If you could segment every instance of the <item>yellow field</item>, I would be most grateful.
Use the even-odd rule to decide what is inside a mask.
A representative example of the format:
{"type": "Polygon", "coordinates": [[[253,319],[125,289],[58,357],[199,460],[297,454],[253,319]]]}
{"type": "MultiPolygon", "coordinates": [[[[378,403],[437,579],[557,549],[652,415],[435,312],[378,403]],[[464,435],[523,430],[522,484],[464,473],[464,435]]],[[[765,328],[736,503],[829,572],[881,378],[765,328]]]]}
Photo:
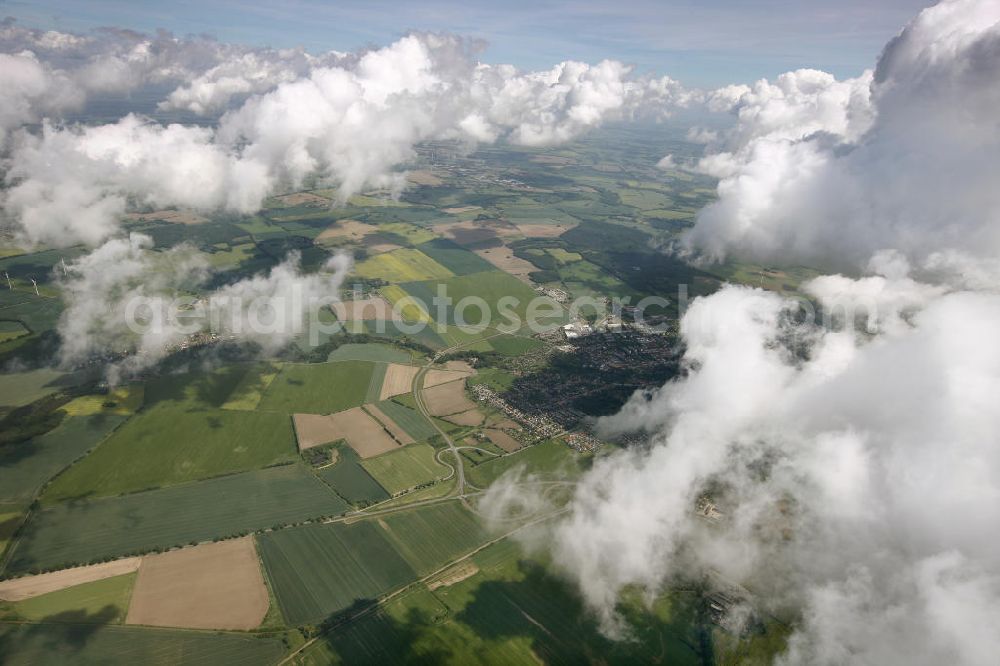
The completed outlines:
{"type": "MultiPolygon", "coordinates": [[[[411,300],[402,304],[399,309],[400,318],[408,322],[413,322],[432,323],[432,320],[426,310],[417,303],[411,300]]],[[[401,287],[394,285],[390,285],[380,288],[380,294],[395,307],[397,302],[410,296],[401,287]]]]}
{"type": "Polygon", "coordinates": [[[437,279],[445,279],[453,277],[453,273],[443,266],[418,250],[410,248],[404,248],[372,257],[358,264],[355,269],[356,274],[365,278],[378,278],[392,283],[419,281],[437,279]]]}
{"type": "Polygon", "coordinates": [[[256,409],[264,392],[277,375],[280,369],[280,364],[265,364],[259,371],[252,369],[248,371],[233,390],[226,403],[222,405],[222,409],[242,411],[252,411],[256,409]]]}
{"type": "Polygon", "coordinates": [[[119,387],[110,391],[106,394],[87,395],[76,398],[63,406],[62,409],[72,416],[87,416],[100,413],[126,415],[134,413],[142,404],[144,393],[143,384],[119,387]]]}

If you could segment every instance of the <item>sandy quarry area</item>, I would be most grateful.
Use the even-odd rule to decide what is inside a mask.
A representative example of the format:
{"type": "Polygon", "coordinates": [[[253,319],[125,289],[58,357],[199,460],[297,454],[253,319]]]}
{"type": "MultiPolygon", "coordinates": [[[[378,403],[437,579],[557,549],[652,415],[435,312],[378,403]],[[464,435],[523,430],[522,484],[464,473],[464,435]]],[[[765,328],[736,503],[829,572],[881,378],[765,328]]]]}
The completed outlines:
{"type": "Polygon", "coordinates": [[[242,538],[201,545],[144,557],[140,567],[126,620],[127,624],[205,629],[250,630],[260,625],[269,607],[269,601],[252,536],[242,538]]]}
{"type": "Polygon", "coordinates": [[[505,246],[501,247],[478,250],[475,253],[499,269],[521,279],[526,280],[529,273],[539,269],[528,261],[514,255],[511,249],[505,246]]]}
{"type": "Polygon", "coordinates": [[[380,393],[379,400],[385,400],[395,396],[411,392],[413,379],[419,371],[420,367],[393,363],[388,365],[384,376],[380,393]]]}
{"type": "Polygon", "coordinates": [[[136,571],[140,567],[141,557],[131,557],[114,561],[23,577],[0,582],[0,600],[11,601],[19,601],[74,586],[136,571]]]}
{"type": "Polygon", "coordinates": [[[436,416],[444,416],[468,411],[476,408],[476,404],[470,401],[464,393],[465,381],[454,381],[422,390],[423,400],[429,412],[436,416]]]}
{"type": "Polygon", "coordinates": [[[363,408],[367,411],[376,419],[382,423],[391,433],[394,438],[400,443],[404,445],[414,443],[413,437],[390,418],[375,404],[366,404],[363,408]]]}

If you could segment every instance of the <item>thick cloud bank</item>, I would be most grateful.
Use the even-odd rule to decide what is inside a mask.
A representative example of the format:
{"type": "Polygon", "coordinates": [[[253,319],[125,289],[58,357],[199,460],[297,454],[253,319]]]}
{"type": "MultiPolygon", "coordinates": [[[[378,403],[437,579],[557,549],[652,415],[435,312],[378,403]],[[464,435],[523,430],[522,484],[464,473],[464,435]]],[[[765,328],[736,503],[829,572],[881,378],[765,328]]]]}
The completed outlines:
{"type": "Polygon", "coordinates": [[[991,0],[946,1],[922,12],[883,52],[874,73],[840,83],[824,73],[808,70],[794,72],[747,87],[735,86],[717,91],[711,99],[717,108],[731,108],[737,117],[737,129],[701,165],[704,170],[721,178],[718,201],[704,210],[687,240],[690,247],[714,258],[733,253],[762,261],[817,260],[857,269],[877,250],[895,247],[919,264],[943,247],[980,259],[1000,257],[1000,189],[1000,129],[996,114],[1000,98],[1000,4],[991,0]]]}
{"type": "MultiPolygon", "coordinates": [[[[95,244],[112,235],[128,198],[143,204],[253,212],[275,188],[300,185],[307,176],[320,175],[338,187],[343,198],[370,186],[398,193],[406,182],[399,168],[414,157],[414,144],[431,139],[450,139],[471,143],[504,140],[527,145],[547,145],[569,140],[609,119],[645,113],[663,114],[693,97],[670,78],[634,78],[629,67],[609,60],[593,65],[567,61],[542,72],[521,72],[510,66],[478,63],[475,46],[453,36],[409,35],[387,47],[355,54],[331,54],[317,59],[298,53],[228,52],[220,46],[199,61],[203,72],[171,93],[161,106],[205,112],[226,107],[233,95],[244,95],[245,102],[223,115],[216,129],[160,124],[130,115],[113,124],[94,127],[45,125],[40,133],[19,132],[9,138],[11,149],[7,179],[10,186],[3,207],[28,242],[63,245],[81,242],[95,244]]],[[[48,100],[60,87],[42,78],[76,80],[73,73],[52,69],[29,54],[18,57],[35,73],[17,78],[18,99],[7,101],[0,115],[9,128],[32,120],[59,104],[79,103],[83,91],[67,92],[70,101],[48,100]]],[[[167,40],[173,58],[139,59],[149,77],[162,78],[197,68],[178,63],[186,45],[167,40]]],[[[143,54],[153,47],[143,42],[143,54]]]]}
{"type": "Polygon", "coordinates": [[[959,0],[926,9],[887,46],[874,73],[841,83],[820,72],[800,71],[749,87],[732,87],[712,93],[708,103],[737,112],[738,125],[702,162],[702,168],[720,176],[719,200],[703,212],[687,240],[691,247],[716,258],[728,253],[790,263],[824,260],[849,266],[867,277],[824,276],[803,286],[820,310],[811,318],[793,299],[734,285],[694,302],[681,321],[687,373],[650,395],[636,395],[621,412],[599,423],[608,435],[639,429],[650,434],[648,446],[601,459],[579,484],[569,516],[555,528],[551,546],[558,561],[610,632],[622,629],[614,605],[625,586],[640,586],[653,594],[675,579],[716,573],[753,591],[752,604],[795,621],[782,664],[994,664],[1000,648],[1000,543],[993,528],[1000,523],[1000,347],[1000,273],[995,269],[1000,252],[1000,147],[996,112],[1000,83],[1000,4],[959,0]],[[711,497],[722,515],[708,520],[695,510],[703,498],[711,497]]]}
{"type": "Polygon", "coordinates": [[[63,342],[60,349],[61,361],[70,366],[110,354],[107,376],[112,382],[153,366],[182,345],[210,338],[255,343],[267,353],[273,353],[306,331],[307,319],[315,316],[319,308],[339,300],[339,289],[352,263],[347,255],[333,255],[320,272],[305,275],[300,268],[298,255],[292,254],[266,274],[260,274],[195,297],[211,273],[203,256],[185,244],[164,252],[151,252],[152,239],[139,233],[125,238],[113,238],[67,267],[59,282],[66,307],[58,327],[63,342]]]}

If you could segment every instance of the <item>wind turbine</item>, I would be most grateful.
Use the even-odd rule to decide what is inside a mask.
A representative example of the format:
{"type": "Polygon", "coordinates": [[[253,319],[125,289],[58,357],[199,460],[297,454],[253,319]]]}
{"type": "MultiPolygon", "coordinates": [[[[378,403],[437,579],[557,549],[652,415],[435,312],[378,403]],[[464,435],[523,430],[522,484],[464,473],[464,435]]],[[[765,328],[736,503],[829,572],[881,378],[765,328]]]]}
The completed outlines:
{"type": "Polygon", "coordinates": [[[33,285],[36,296],[40,296],[36,281],[35,279],[31,279],[32,285],[33,285]]]}
{"type": "Polygon", "coordinates": [[[8,272],[7,274],[6,270],[4,274],[8,284],[9,290],[12,290],[12,284],[8,272]]]}

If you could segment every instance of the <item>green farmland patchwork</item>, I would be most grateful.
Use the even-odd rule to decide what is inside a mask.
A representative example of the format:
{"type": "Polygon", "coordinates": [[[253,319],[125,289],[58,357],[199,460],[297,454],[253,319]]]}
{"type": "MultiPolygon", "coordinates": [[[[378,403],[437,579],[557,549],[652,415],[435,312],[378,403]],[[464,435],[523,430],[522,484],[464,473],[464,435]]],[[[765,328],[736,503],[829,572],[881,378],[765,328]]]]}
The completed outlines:
{"type": "Polygon", "coordinates": [[[428,444],[412,444],[395,451],[362,461],[362,466],[392,495],[447,476],[451,470],[434,460],[435,449],[428,444]]]}
{"type": "Polygon", "coordinates": [[[285,364],[276,378],[271,382],[259,404],[259,409],[287,413],[305,413],[328,414],[364,404],[369,389],[375,364],[368,361],[339,361],[315,364],[285,364]]]}
{"type": "Polygon", "coordinates": [[[124,620],[137,573],[130,573],[74,586],[10,604],[17,615],[29,620],[42,620],[57,621],[61,617],[72,621],[79,616],[84,622],[87,618],[104,623],[119,623],[124,620]]]}
{"type": "Polygon", "coordinates": [[[364,506],[376,503],[389,498],[389,494],[368,473],[360,464],[360,459],[356,452],[348,446],[340,445],[338,449],[338,461],[333,465],[316,470],[319,477],[329,485],[342,497],[353,504],[364,506]]]}
{"type": "Polygon", "coordinates": [[[434,436],[437,432],[431,423],[418,411],[392,400],[388,400],[377,403],[380,410],[401,427],[416,441],[421,441],[434,436]]]}
{"type": "Polygon", "coordinates": [[[89,416],[67,416],[59,426],[47,433],[24,443],[9,445],[0,449],[0,501],[32,500],[46,482],[75,460],[84,454],[123,422],[128,417],[108,414],[97,414],[89,416]]]}
{"type": "Polygon", "coordinates": [[[287,465],[153,491],[117,497],[61,503],[34,513],[13,551],[6,572],[17,573],[62,567],[232,535],[312,518],[341,514],[350,507],[302,465],[287,465]]]}
{"type": "Polygon", "coordinates": [[[479,546],[487,540],[487,535],[474,515],[457,501],[443,503],[387,515],[379,521],[399,552],[419,575],[427,575],[453,559],[479,546]]]}
{"type": "Polygon", "coordinates": [[[89,455],[57,478],[42,497],[47,502],[90,496],[107,496],[165,486],[268,466],[295,459],[296,446],[290,420],[284,414],[210,409],[193,411],[165,401],[136,415],[89,455]]]}
{"type": "Polygon", "coordinates": [[[414,579],[415,573],[398,554],[378,526],[368,520],[349,525],[339,524],[311,525],[270,532],[258,536],[258,546],[284,617],[293,625],[315,623],[362,600],[371,600],[414,579]]]}
{"type": "Polygon", "coordinates": [[[452,241],[445,239],[436,239],[418,246],[419,250],[458,276],[490,271],[496,271],[495,267],[475,253],[463,248],[452,241]]]}
{"type": "Polygon", "coordinates": [[[0,641],[6,666],[53,666],[70,663],[132,666],[139,664],[154,666],[215,666],[219,664],[239,664],[249,666],[263,666],[277,663],[285,653],[284,643],[278,638],[231,633],[216,633],[117,626],[82,627],[72,624],[0,624],[0,641]]]}

